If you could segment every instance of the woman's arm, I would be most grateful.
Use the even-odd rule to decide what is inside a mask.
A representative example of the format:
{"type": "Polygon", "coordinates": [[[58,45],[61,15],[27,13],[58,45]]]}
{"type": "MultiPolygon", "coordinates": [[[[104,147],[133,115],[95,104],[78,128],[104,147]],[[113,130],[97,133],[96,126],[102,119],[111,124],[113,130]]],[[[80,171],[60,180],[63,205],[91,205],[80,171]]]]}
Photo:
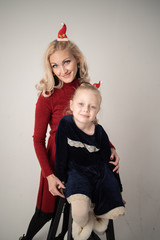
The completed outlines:
{"type": "Polygon", "coordinates": [[[104,129],[102,127],[101,143],[101,150],[103,159],[105,157],[108,162],[110,168],[113,173],[118,181],[120,188],[121,192],[123,191],[122,186],[119,174],[113,169],[115,169],[114,167],[115,163],[114,159],[113,161],[110,161],[110,158],[114,156],[116,153],[116,151],[115,148],[111,148],[111,144],[109,140],[108,136],[104,129]],[[114,154],[112,154],[112,149],[114,149],[115,150],[114,154]],[[113,164],[110,164],[111,163],[113,164]]]}
{"type": "Polygon", "coordinates": [[[119,173],[119,163],[120,159],[116,151],[115,147],[113,147],[115,148],[111,147],[111,153],[110,160],[114,160],[112,161],[108,162],[116,166],[115,167],[114,169],[113,167],[113,172],[119,173]]]}
{"type": "Polygon", "coordinates": [[[46,177],[52,174],[53,173],[49,163],[47,151],[46,146],[46,135],[48,124],[50,120],[51,114],[50,99],[48,98],[46,98],[41,95],[40,95],[37,102],[36,106],[35,115],[35,119],[34,132],[33,139],[35,151],[41,167],[43,176],[46,177]]]}
{"type": "Polygon", "coordinates": [[[51,103],[50,98],[46,98],[41,95],[39,96],[36,106],[35,115],[35,122],[33,139],[35,151],[41,167],[43,176],[47,178],[49,191],[50,191],[53,196],[59,196],[64,198],[64,196],[60,191],[60,190],[65,188],[65,187],[61,181],[54,175],[49,163],[48,155],[46,147],[46,135],[47,129],[51,116],[51,103]]]}
{"type": "Polygon", "coordinates": [[[47,177],[49,190],[52,195],[55,196],[59,196],[63,198],[65,198],[65,197],[61,191],[61,189],[65,189],[65,187],[63,183],[53,174],[52,174],[48,176],[47,177]]]}

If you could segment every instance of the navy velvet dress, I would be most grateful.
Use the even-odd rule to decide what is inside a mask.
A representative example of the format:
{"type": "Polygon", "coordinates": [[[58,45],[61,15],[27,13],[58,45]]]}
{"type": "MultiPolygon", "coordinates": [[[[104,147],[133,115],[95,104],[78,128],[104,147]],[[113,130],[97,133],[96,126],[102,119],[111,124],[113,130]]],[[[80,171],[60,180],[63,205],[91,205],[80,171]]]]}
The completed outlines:
{"type": "Polygon", "coordinates": [[[74,194],[83,194],[89,197],[95,205],[94,211],[96,215],[100,215],[104,214],[117,207],[124,206],[121,195],[122,187],[119,176],[119,174],[112,172],[112,166],[109,162],[111,153],[109,139],[106,133],[100,124],[95,125],[95,131],[93,135],[89,135],[80,130],[76,125],[71,114],[62,118],[59,124],[56,135],[56,152],[55,165],[56,175],[61,181],[65,182],[66,189],[64,190],[64,194],[66,198],[74,194]]]}

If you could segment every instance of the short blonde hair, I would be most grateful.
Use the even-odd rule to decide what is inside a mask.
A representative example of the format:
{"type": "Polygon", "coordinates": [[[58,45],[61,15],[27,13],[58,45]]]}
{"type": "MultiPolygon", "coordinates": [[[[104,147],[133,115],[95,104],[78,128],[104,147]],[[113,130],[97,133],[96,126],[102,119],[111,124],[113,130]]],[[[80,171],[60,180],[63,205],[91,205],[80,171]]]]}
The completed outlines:
{"type": "Polygon", "coordinates": [[[68,50],[74,57],[77,60],[78,64],[78,70],[77,74],[80,75],[76,77],[78,77],[80,82],[85,81],[85,82],[89,82],[90,80],[88,74],[88,67],[84,57],[78,46],[71,41],[66,42],[62,42],[55,40],[51,42],[45,52],[43,60],[44,69],[45,75],[41,81],[36,85],[37,90],[42,93],[44,97],[48,97],[54,92],[54,88],[60,88],[63,86],[63,82],[59,79],[56,78],[53,74],[52,68],[49,60],[50,56],[55,52],[59,50],[68,50]]]}
{"type": "Polygon", "coordinates": [[[75,91],[72,97],[72,101],[76,95],[78,91],[83,90],[91,90],[92,91],[98,96],[99,100],[99,105],[101,105],[102,97],[100,91],[97,89],[99,88],[97,88],[86,81],[85,83],[85,81],[80,84],[80,85],[75,91]]]}

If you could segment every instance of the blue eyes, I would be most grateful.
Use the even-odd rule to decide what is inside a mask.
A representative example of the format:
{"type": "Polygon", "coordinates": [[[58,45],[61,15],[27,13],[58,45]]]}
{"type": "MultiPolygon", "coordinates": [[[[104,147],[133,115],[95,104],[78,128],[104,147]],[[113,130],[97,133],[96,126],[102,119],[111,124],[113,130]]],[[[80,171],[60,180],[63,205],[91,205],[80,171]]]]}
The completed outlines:
{"type": "Polygon", "coordinates": [[[52,65],[52,68],[56,68],[58,66],[56,65],[52,65]]]}
{"type": "MultiPolygon", "coordinates": [[[[65,60],[62,65],[67,65],[72,61],[69,59],[67,60],[65,60]]],[[[53,64],[52,67],[53,68],[57,68],[59,66],[57,64],[53,64]]]]}
{"type": "MultiPolygon", "coordinates": [[[[92,106],[89,106],[90,109],[96,109],[96,106],[90,105],[92,106]]],[[[83,103],[79,103],[80,106],[84,106],[84,104],[83,103]]]]}
{"type": "Polygon", "coordinates": [[[64,61],[64,64],[68,64],[72,61],[71,60],[68,60],[64,61]]]}

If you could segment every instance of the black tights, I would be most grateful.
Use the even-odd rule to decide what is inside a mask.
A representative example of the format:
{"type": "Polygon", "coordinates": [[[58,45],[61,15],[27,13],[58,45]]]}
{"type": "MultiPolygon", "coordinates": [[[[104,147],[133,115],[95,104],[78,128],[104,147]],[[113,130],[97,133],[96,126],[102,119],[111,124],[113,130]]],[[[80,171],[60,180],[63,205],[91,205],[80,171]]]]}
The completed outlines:
{"type": "MultiPolygon", "coordinates": [[[[26,235],[24,238],[26,240],[32,240],[33,238],[47,222],[53,218],[54,218],[54,213],[48,213],[50,214],[44,213],[42,212],[37,209],[36,209],[35,213],[32,218],[29,225],[26,235]]],[[[59,239],[63,239],[64,236],[68,228],[69,209],[69,204],[67,202],[64,211],[64,216],[62,228],[61,234],[57,237],[57,240],[59,239]]]]}
{"type": "Polygon", "coordinates": [[[39,231],[48,221],[52,219],[53,215],[54,214],[47,214],[42,212],[37,209],[36,210],[32,218],[28,227],[28,229],[26,235],[24,239],[27,240],[32,240],[33,238],[39,231]]]}

